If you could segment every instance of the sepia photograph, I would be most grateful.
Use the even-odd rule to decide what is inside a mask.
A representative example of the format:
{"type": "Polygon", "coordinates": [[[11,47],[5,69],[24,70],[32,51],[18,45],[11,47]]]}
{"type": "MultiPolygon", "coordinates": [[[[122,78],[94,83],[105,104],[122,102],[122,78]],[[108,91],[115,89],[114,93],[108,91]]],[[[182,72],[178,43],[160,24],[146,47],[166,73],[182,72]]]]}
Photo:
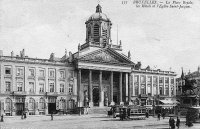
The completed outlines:
{"type": "Polygon", "coordinates": [[[200,129],[200,124],[200,35],[200,0],[83,0],[0,0],[0,129],[200,129]]]}

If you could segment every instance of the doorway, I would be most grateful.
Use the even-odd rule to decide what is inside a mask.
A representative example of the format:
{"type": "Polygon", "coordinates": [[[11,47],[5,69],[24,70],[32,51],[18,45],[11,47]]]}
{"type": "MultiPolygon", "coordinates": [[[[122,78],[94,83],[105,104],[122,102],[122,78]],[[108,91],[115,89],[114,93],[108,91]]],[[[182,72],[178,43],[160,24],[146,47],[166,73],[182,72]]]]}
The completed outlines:
{"type": "Polygon", "coordinates": [[[24,108],[25,104],[23,103],[16,103],[16,115],[22,115],[23,111],[24,113],[24,108]]]}
{"type": "Polygon", "coordinates": [[[52,114],[56,113],[56,103],[48,103],[48,113],[50,114],[54,113],[52,114]]]}
{"type": "Polygon", "coordinates": [[[53,114],[57,113],[56,110],[56,97],[49,97],[48,100],[48,112],[49,114],[53,114]]]}
{"type": "Polygon", "coordinates": [[[93,102],[94,106],[99,106],[99,89],[100,88],[96,87],[94,88],[93,89],[93,102]]]}

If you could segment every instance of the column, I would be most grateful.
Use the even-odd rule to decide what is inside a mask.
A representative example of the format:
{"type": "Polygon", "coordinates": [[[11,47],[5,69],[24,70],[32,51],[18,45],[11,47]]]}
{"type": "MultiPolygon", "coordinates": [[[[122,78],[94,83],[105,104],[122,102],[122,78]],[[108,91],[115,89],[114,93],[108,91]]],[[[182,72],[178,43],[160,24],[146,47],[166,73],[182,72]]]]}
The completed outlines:
{"type": "Polygon", "coordinates": [[[125,73],[125,78],[126,90],[126,101],[127,103],[128,91],[128,73],[125,73]]]}
{"type": "Polygon", "coordinates": [[[153,80],[153,76],[151,76],[151,91],[152,95],[150,96],[154,96],[154,89],[153,80]]]}
{"type": "Polygon", "coordinates": [[[128,101],[129,105],[132,105],[131,98],[131,74],[129,72],[128,76],[128,80],[129,78],[128,83],[128,101]]]}
{"type": "Polygon", "coordinates": [[[164,91],[163,94],[166,95],[165,88],[165,78],[167,77],[162,77],[164,78],[163,87],[164,91]]]}
{"type": "Polygon", "coordinates": [[[99,106],[102,107],[104,106],[104,93],[102,83],[102,71],[100,71],[99,76],[99,93],[100,91],[99,96],[99,106]]]}
{"type": "Polygon", "coordinates": [[[173,77],[174,81],[174,96],[176,96],[176,79],[174,78],[173,77]]]}
{"type": "Polygon", "coordinates": [[[148,95],[148,87],[147,83],[149,83],[147,81],[147,77],[149,76],[145,75],[145,85],[146,95],[148,95]]]}
{"type": "Polygon", "coordinates": [[[171,97],[171,77],[169,77],[169,97],[171,97]]]}
{"type": "Polygon", "coordinates": [[[83,97],[82,92],[81,79],[81,69],[79,69],[78,72],[78,107],[82,107],[83,105],[83,98],[82,95],[83,97]]]}
{"type": "Polygon", "coordinates": [[[138,90],[139,90],[138,94],[141,94],[141,80],[140,76],[142,75],[138,74],[138,90]]]}
{"type": "Polygon", "coordinates": [[[132,78],[133,84],[132,82],[133,88],[133,92],[132,90],[133,94],[131,95],[135,96],[135,84],[134,86],[135,82],[134,78],[135,80],[134,75],[132,72],[132,78]]]}
{"type": "Polygon", "coordinates": [[[111,75],[110,79],[111,77],[110,82],[111,80],[110,85],[110,101],[111,101],[110,105],[114,105],[115,104],[113,100],[113,71],[111,71],[111,75]]]}
{"type": "Polygon", "coordinates": [[[161,94],[159,92],[159,76],[157,76],[157,95],[161,94]]]}
{"type": "Polygon", "coordinates": [[[92,70],[89,70],[89,107],[93,107],[93,100],[92,87],[92,70]]]}
{"type": "Polygon", "coordinates": [[[123,105],[124,103],[122,99],[122,72],[120,72],[119,83],[119,88],[120,94],[119,92],[120,98],[120,105],[123,105]]]}

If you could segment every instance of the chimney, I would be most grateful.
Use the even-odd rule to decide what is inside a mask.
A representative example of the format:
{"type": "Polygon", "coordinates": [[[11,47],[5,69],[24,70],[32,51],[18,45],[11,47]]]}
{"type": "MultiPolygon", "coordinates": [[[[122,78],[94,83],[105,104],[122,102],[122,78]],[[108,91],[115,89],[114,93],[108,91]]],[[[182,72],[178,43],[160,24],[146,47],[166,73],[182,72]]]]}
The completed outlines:
{"type": "Polygon", "coordinates": [[[0,50],[0,56],[3,56],[3,50],[0,50]]]}
{"type": "Polygon", "coordinates": [[[198,65],[198,71],[200,74],[200,67],[198,65]]]}

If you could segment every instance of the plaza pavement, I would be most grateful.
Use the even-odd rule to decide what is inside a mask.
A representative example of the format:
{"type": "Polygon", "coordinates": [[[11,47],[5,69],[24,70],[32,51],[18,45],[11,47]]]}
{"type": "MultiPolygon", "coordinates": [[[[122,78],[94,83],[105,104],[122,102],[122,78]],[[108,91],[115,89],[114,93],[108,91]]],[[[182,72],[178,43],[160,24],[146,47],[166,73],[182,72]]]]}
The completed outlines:
{"type": "MultiPolygon", "coordinates": [[[[25,119],[22,120],[20,116],[9,116],[4,117],[4,122],[0,122],[0,129],[169,129],[169,125],[168,123],[169,117],[167,117],[158,121],[157,118],[152,117],[148,118],[145,120],[130,120],[120,121],[119,118],[114,118],[106,116],[108,115],[98,114],[93,114],[89,115],[80,115],[82,116],[76,115],[59,115],[61,116],[56,115],[53,120],[51,120],[51,116],[29,116],[25,119]]],[[[181,124],[180,129],[200,129],[200,123],[198,124],[194,124],[194,126],[192,127],[186,127],[185,124],[185,118],[181,118],[181,124]]]]}

